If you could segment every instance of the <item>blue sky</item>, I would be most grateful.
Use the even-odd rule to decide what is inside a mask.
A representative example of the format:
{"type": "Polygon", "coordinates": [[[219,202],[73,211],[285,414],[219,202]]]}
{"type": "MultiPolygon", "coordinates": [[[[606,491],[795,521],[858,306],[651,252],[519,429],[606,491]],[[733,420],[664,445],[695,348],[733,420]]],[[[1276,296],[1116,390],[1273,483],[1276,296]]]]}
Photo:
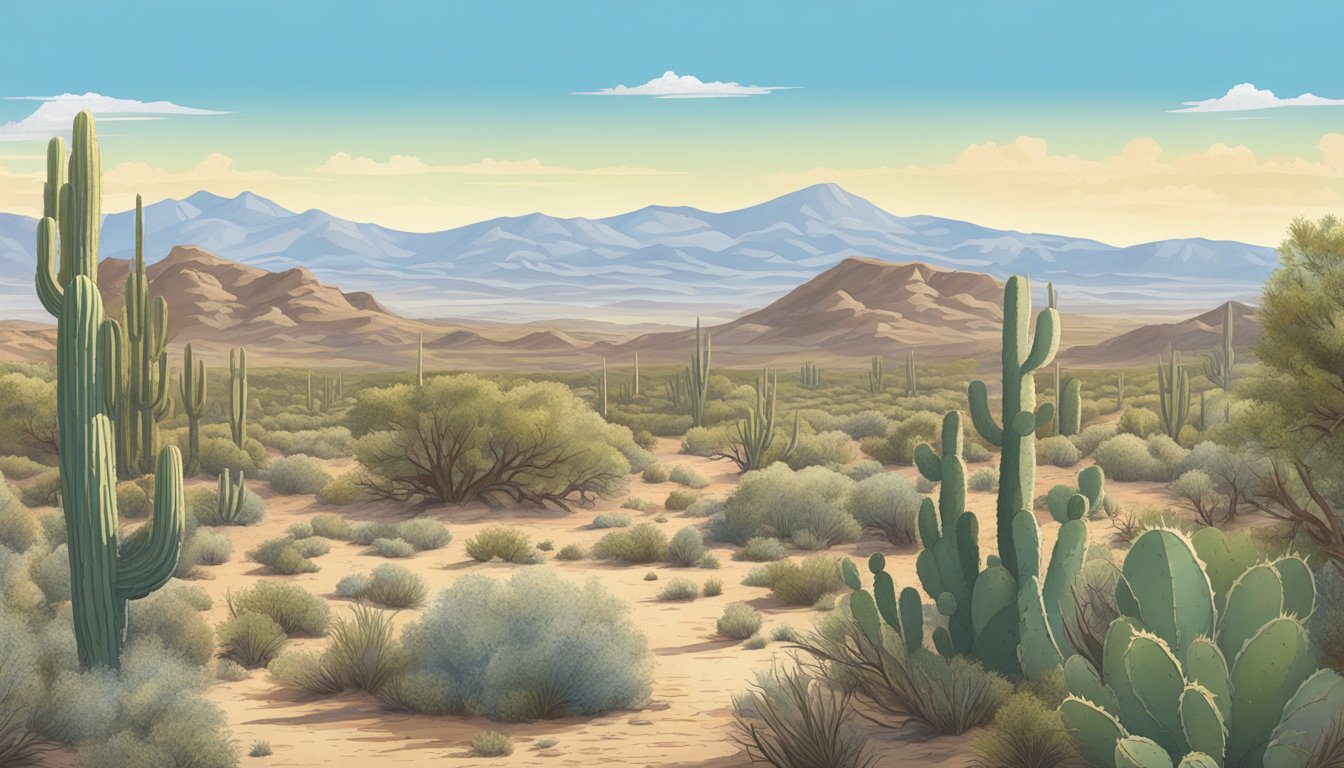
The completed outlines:
{"type": "MultiPolygon", "coordinates": [[[[603,215],[653,202],[736,208],[817,179],[836,181],[899,213],[938,213],[1018,228],[1063,230],[1120,241],[1186,233],[1272,241],[1294,209],[1310,214],[1330,209],[1344,194],[1336,175],[1257,166],[1258,184],[1280,184],[1273,211],[1234,190],[1234,181],[1173,168],[1218,146],[1246,149],[1258,162],[1329,159],[1330,135],[1344,131],[1344,107],[1334,105],[1207,113],[1171,113],[1184,102],[1218,97],[1242,82],[1287,98],[1305,93],[1344,99],[1337,30],[1344,28],[1344,4],[1292,0],[1282,3],[966,1],[922,4],[887,2],[320,2],[316,0],[128,0],[121,2],[16,3],[2,12],[10,33],[0,51],[0,96],[40,96],[85,92],[231,113],[102,126],[108,164],[129,164],[108,182],[112,206],[126,202],[137,179],[148,197],[181,195],[194,185],[226,193],[248,187],[293,207],[321,206],[348,217],[424,229],[539,209],[566,215],[603,215]],[[951,182],[948,169],[975,147],[1011,148],[1021,137],[1042,140],[1047,164],[1057,157],[1104,164],[1138,139],[1157,142],[1165,169],[1142,174],[1163,194],[1184,190],[1193,202],[1184,223],[1156,215],[1172,203],[1073,201],[1020,193],[1003,179],[951,182]],[[383,162],[395,155],[413,156],[438,169],[457,169],[487,158],[575,169],[638,168],[664,172],[630,177],[465,179],[456,170],[354,181],[311,172],[337,153],[383,162]],[[680,100],[572,95],[620,85],[637,86],[669,70],[711,81],[796,88],[743,98],[680,100]],[[229,159],[230,174],[193,173],[215,155],[229,159]]],[[[16,179],[0,180],[0,209],[30,211],[25,184],[40,149],[18,143],[0,145],[0,166],[16,179]]],[[[1131,189],[1136,181],[1089,165],[1068,172],[1131,189]]],[[[0,123],[21,120],[35,109],[32,101],[0,101],[0,123]]],[[[1045,184],[1035,167],[1022,169],[1018,181],[1045,184]]]]}

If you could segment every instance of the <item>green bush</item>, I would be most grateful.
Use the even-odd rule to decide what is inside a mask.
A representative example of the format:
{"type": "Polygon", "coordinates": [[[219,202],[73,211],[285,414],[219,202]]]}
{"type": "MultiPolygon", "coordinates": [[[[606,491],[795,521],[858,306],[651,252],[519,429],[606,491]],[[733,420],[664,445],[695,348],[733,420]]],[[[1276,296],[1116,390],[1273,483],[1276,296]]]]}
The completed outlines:
{"type": "Polygon", "coordinates": [[[669,479],[673,482],[694,489],[703,489],[709,485],[709,481],[693,469],[683,465],[679,465],[672,468],[669,474],[669,479]]]}
{"type": "Polygon", "coordinates": [[[762,634],[758,632],[749,637],[743,644],[742,648],[746,650],[759,650],[765,648],[768,644],[768,639],[762,634]]]}
{"type": "Polygon", "coordinates": [[[398,694],[399,703],[416,712],[479,715],[509,721],[597,715],[637,705],[649,696],[652,666],[646,640],[630,620],[626,605],[610,596],[596,578],[580,587],[548,568],[522,570],[506,582],[469,574],[442,592],[420,621],[406,627],[401,641],[409,657],[409,668],[398,694]]]}
{"type": "Polygon", "coordinates": [[[279,625],[286,635],[315,637],[325,635],[330,621],[330,614],[326,601],[296,585],[270,581],[262,581],[249,588],[235,594],[229,593],[226,598],[230,615],[235,616],[247,613],[255,613],[268,616],[279,625]]]}
{"type": "Polygon", "coordinates": [[[621,508],[644,512],[651,511],[657,509],[658,505],[652,502],[637,496],[630,496],[622,502],[621,508]]]}
{"type": "Polygon", "coordinates": [[[511,755],[515,749],[505,734],[495,731],[483,731],[474,735],[471,740],[471,748],[476,755],[482,757],[499,757],[511,755]]]}
{"type": "Polygon", "coordinates": [[[212,486],[198,486],[189,489],[186,498],[188,508],[201,525],[210,526],[238,525],[249,526],[257,524],[264,520],[266,512],[265,501],[249,488],[245,487],[236,518],[230,522],[225,522],[219,515],[217,489],[212,486]]]}
{"type": "MultiPolygon", "coordinates": [[[[840,419],[840,430],[856,441],[864,438],[885,436],[892,426],[889,420],[883,413],[873,410],[865,410],[840,419]]],[[[818,431],[826,431],[822,425],[814,425],[818,431]]]]}
{"type": "Polygon", "coordinates": [[[339,597],[357,599],[364,597],[371,583],[371,577],[364,573],[352,573],[341,578],[336,585],[335,592],[339,597]]]}
{"type": "Polygon", "coordinates": [[[918,513],[923,498],[908,480],[893,473],[880,473],[857,482],[845,503],[848,511],[864,528],[877,531],[890,543],[903,546],[916,543],[918,531],[918,513]]]}
{"type": "Polygon", "coordinates": [[[848,435],[837,430],[818,434],[806,434],[799,436],[794,452],[785,459],[787,465],[796,470],[812,466],[826,466],[847,464],[853,457],[848,435]]]}
{"type": "Polygon", "coordinates": [[[744,640],[750,637],[760,630],[762,623],[761,614],[749,605],[740,602],[729,604],[725,609],[716,623],[716,630],[721,634],[737,640],[744,640]]]}
{"type": "Polygon", "coordinates": [[[658,599],[664,601],[687,601],[692,600],[699,596],[700,590],[699,586],[693,580],[682,578],[675,578],[669,581],[658,595],[658,599]]]}
{"type": "Polygon", "coordinates": [[[584,559],[586,552],[582,546],[572,543],[564,546],[557,552],[556,559],[563,561],[576,561],[584,559]]]}
{"type": "Polygon", "coordinates": [[[547,539],[537,543],[536,547],[539,551],[546,552],[551,552],[554,548],[553,540],[547,539]]]}
{"type": "Polygon", "coordinates": [[[259,440],[266,446],[274,448],[284,455],[305,455],[323,459],[333,459],[352,455],[353,447],[353,438],[349,430],[341,425],[326,428],[294,431],[274,430],[263,430],[259,440]]]}
{"type": "Polygon", "coordinates": [[[134,603],[134,609],[128,612],[127,641],[150,641],[171,654],[197,667],[208,663],[215,651],[215,634],[201,613],[211,607],[211,600],[202,590],[171,580],[167,586],[134,603]]]}
{"type": "Polygon", "coordinates": [[[271,487],[275,492],[286,495],[315,494],[323,490],[332,479],[315,458],[301,454],[274,459],[270,464],[266,474],[271,487]]]}
{"type": "Polygon", "coordinates": [[[686,431],[681,444],[681,453],[690,455],[703,456],[709,456],[718,451],[726,450],[732,444],[733,436],[731,429],[724,427],[696,427],[686,431]]]}
{"type": "Polygon", "coordinates": [[[841,556],[813,555],[799,561],[781,560],[768,566],[771,577],[769,586],[774,595],[788,604],[803,606],[813,605],[824,596],[844,589],[840,571],[841,556]]]}
{"type": "Polygon", "coordinates": [[[35,476],[48,469],[47,466],[26,456],[18,455],[0,455],[0,475],[10,479],[22,481],[35,476]]]}
{"type": "Polygon", "coordinates": [[[395,640],[392,614],[364,605],[355,605],[352,617],[338,617],[331,626],[327,646],[321,654],[306,652],[285,654],[276,659],[270,666],[271,673],[284,684],[317,694],[333,694],[348,690],[362,691],[376,695],[383,694],[405,670],[406,658],[399,643],[395,640]]]}
{"type": "Polygon", "coordinates": [[[668,542],[666,536],[651,523],[642,523],[631,528],[614,531],[606,535],[596,543],[592,549],[592,557],[602,560],[615,560],[627,564],[645,564],[663,561],[666,557],[668,542]]]}
{"type": "Polygon", "coordinates": [[[1077,464],[1081,457],[1081,453],[1078,447],[1067,437],[1056,435],[1038,440],[1036,444],[1036,464],[1041,465],[1051,465],[1059,467],[1071,467],[1077,464]]]}
{"type": "Polygon", "coordinates": [[[141,485],[133,481],[128,481],[117,484],[116,489],[117,508],[119,516],[132,519],[142,519],[149,515],[151,506],[149,496],[141,485]]]}
{"type": "Polygon", "coordinates": [[[268,757],[273,755],[273,750],[269,742],[265,740],[256,740],[251,745],[248,752],[248,756],[254,758],[268,757]]]}
{"type": "Polygon", "coordinates": [[[30,507],[59,507],[61,490],[59,469],[50,469],[40,473],[22,490],[21,497],[24,504],[30,507]]]}
{"type": "Polygon", "coordinates": [[[394,564],[383,564],[374,569],[368,584],[362,595],[377,604],[388,608],[399,609],[410,609],[422,607],[427,597],[428,590],[423,581],[415,574],[402,566],[394,564]]]}
{"type": "Polygon", "coordinates": [[[232,542],[227,535],[209,528],[199,528],[192,533],[184,544],[179,559],[193,565],[216,566],[227,562],[232,554],[233,548],[232,542]]]}
{"type": "Polygon", "coordinates": [[[1082,456],[1089,456],[1093,454],[1099,445],[1117,434],[1117,428],[1115,424],[1099,424],[1084,427],[1080,433],[1070,438],[1082,456]]]}
{"type": "Polygon", "coordinates": [[[293,546],[303,558],[311,558],[318,557],[329,553],[330,549],[330,545],[326,540],[316,537],[310,537],[305,539],[293,540],[293,546]]]}
{"type": "Polygon", "coordinates": [[[671,511],[680,511],[688,509],[698,500],[699,496],[691,490],[679,489],[671,492],[667,497],[664,503],[665,508],[671,511]]]}
{"type": "Polygon", "coordinates": [[[325,484],[317,494],[317,501],[323,504],[335,506],[343,506],[352,504],[365,498],[365,490],[360,484],[358,473],[349,472],[338,476],[325,484]]]}
{"type": "Polygon", "coordinates": [[[42,526],[38,517],[30,510],[25,507],[16,496],[11,486],[0,476],[0,546],[17,553],[25,552],[42,538],[42,526]]]}
{"type": "Polygon", "coordinates": [[[668,468],[664,465],[655,463],[645,468],[642,474],[642,478],[644,482],[654,484],[668,481],[670,474],[668,468]]]}
{"type": "Polygon", "coordinates": [[[319,570],[318,566],[300,552],[294,541],[288,538],[275,538],[263,542],[255,548],[247,553],[249,558],[275,573],[283,575],[292,575],[315,572],[319,570]]]}
{"type": "Polygon", "coordinates": [[[921,443],[930,443],[936,450],[940,444],[941,414],[925,411],[921,411],[910,416],[893,427],[887,437],[890,452],[889,457],[895,460],[883,462],[909,465],[913,463],[914,449],[921,443]]]}
{"type": "Polygon", "coordinates": [[[1118,435],[1102,443],[1095,452],[1096,463],[1105,471],[1108,479],[1119,481],[1169,481],[1176,469],[1184,459],[1187,452],[1168,437],[1160,434],[1152,436],[1147,441],[1128,433],[1118,435]]]}
{"type": "Polygon", "coordinates": [[[427,551],[440,549],[448,545],[452,540],[451,534],[443,524],[437,521],[428,519],[414,519],[400,523],[397,528],[398,537],[410,544],[418,551],[427,551]]]}
{"type": "Polygon", "coordinates": [[[1121,415],[1117,425],[1118,433],[1133,435],[1142,439],[1161,432],[1163,428],[1161,418],[1157,413],[1146,408],[1127,408],[1121,415]]]}
{"type": "Polygon", "coordinates": [[[666,554],[667,563],[679,567],[689,567],[699,564],[706,555],[706,550],[702,535],[696,528],[688,526],[678,531],[672,538],[667,547],[666,554]]]}
{"type": "Polygon", "coordinates": [[[763,536],[792,539],[796,533],[807,531],[827,545],[857,541],[861,535],[860,525],[843,506],[853,484],[849,479],[829,469],[813,467],[795,471],[780,462],[769,467],[744,474],[739,484],[724,501],[722,512],[711,519],[710,531],[715,540],[744,545],[748,539],[763,536]]]}
{"type": "Polygon", "coordinates": [[[1009,697],[995,715],[993,727],[974,741],[972,746],[984,765],[1008,768],[1040,768],[1076,764],[1078,757],[1058,711],[1054,706],[1048,706],[1032,694],[1023,692],[1009,697]]]}
{"type": "Polygon", "coordinates": [[[382,538],[399,538],[400,532],[397,525],[392,523],[374,522],[368,522],[354,525],[350,541],[361,546],[371,546],[375,540],[382,538]]]}
{"type": "Polygon", "coordinates": [[[246,441],[247,450],[238,448],[231,439],[203,437],[199,455],[202,474],[208,477],[218,477],[226,468],[235,474],[240,470],[248,476],[257,476],[258,470],[266,466],[270,459],[265,447],[255,440],[246,441]]]}
{"type": "Polygon", "coordinates": [[[706,597],[715,597],[722,594],[724,583],[722,579],[716,577],[712,577],[705,580],[702,594],[706,597]]]}
{"type": "Polygon", "coordinates": [[[970,491],[985,492],[992,492],[998,490],[998,469],[993,467],[983,467],[971,473],[967,480],[967,485],[970,491]]]}
{"type": "Polygon", "coordinates": [[[325,538],[340,541],[349,541],[354,537],[353,528],[347,520],[339,515],[328,513],[323,513],[314,516],[311,520],[310,525],[314,534],[325,538]]]}
{"type": "Polygon", "coordinates": [[[787,553],[783,544],[779,539],[766,537],[755,537],[748,540],[743,548],[733,555],[733,560],[759,562],[771,562],[783,559],[787,553]]]}
{"type": "Polygon", "coordinates": [[[536,562],[536,551],[532,546],[527,534],[517,529],[500,526],[490,526],[478,532],[476,536],[468,540],[465,545],[466,552],[473,559],[480,562],[488,562],[497,557],[506,562],[525,564],[536,562]]]}
{"type": "Polygon", "coordinates": [[[310,523],[303,521],[298,521],[290,525],[287,529],[287,533],[292,539],[299,540],[308,538],[313,536],[314,532],[310,523]]]}
{"type": "Polygon", "coordinates": [[[277,657],[289,640],[280,625],[268,616],[256,613],[243,613],[232,617],[220,625],[218,631],[221,654],[248,669],[264,667],[277,657]]]}
{"type": "MultiPolygon", "coordinates": [[[[867,739],[853,724],[855,716],[849,693],[833,682],[810,674],[800,667],[785,669],[775,665],[769,672],[758,673],[756,685],[734,702],[739,738],[753,764],[760,762],[785,768],[824,766],[828,768],[870,768],[876,760],[867,748],[867,739]]],[[[765,647],[766,639],[757,634],[743,646],[749,649],[765,647]]]]}
{"type": "Polygon", "coordinates": [[[403,558],[411,556],[415,551],[415,547],[409,543],[401,539],[393,539],[381,538],[375,540],[372,546],[382,556],[386,558],[403,558]]]}
{"type": "Polygon", "coordinates": [[[589,527],[593,529],[607,529],[628,527],[631,523],[631,519],[628,515],[619,513],[603,513],[594,517],[589,527]]]}

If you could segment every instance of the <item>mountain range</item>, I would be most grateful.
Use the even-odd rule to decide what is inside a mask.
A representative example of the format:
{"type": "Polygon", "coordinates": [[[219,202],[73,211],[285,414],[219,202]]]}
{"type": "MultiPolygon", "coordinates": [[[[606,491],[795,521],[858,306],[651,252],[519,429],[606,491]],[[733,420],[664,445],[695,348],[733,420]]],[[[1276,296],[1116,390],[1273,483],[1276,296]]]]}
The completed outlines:
{"type": "MultiPolygon", "coordinates": [[[[193,245],[239,264],[281,273],[298,267],[351,293],[367,292],[405,316],[513,322],[579,317],[596,320],[685,323],[696,314],[723,321],[765,305],[851,256],[982,273],[1001,280],[1012,274],[1029,274],[1039,288],[1053,280],[1065,307],[1088,313],[1200,310],[1229,299],[1254,300],[1277,259],[1271,248],[1228,241],[1181,239],[1118,247],[1087,239],[999,230],[933,216],[895,216],[833,184],[821,183],[742,210],[716,213],[688,207],[652,206],[608,218],[558,218],[539,213],[490,220],[440,232],[414,233],[344,220],[318,210],[296,213],[250,192],[229,199],[202,191],[181,200],[164,200],[145,207],[146,250],[152,263],[179,245],[193,245]]],[[[0,212],[0,317],[45,321],[32,290],[35,219],[0,212]]],[[[133,212],[106,215],[101,244],[103,257],[127,260],[133,244],[133,212]]]]}

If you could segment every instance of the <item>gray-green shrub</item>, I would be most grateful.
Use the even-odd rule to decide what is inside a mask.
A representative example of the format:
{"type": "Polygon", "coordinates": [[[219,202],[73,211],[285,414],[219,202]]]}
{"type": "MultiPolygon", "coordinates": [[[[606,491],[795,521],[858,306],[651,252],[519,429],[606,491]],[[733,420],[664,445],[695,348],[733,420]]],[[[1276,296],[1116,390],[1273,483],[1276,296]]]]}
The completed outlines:
{"type": "Polygon", "coordinates": [[[719,633],[737,640],[744,640],[750,637],[760,630],[762,623],[762,618],[759,612],[747,604],[738,602],[727,605],[716,623],[716,628],[719,633]]]}
{"type": "Polygon", "coordinates": [[[272,489],[278,493],[287,495],[308,494],[315,494],[323,490],[332,479],[317,460],[307,455],[297,454],[271,460],[266,475],[272,489]]]}
{"type": "Polygon", "coordinates": [[[880,473],[864,479],[855,484],[846,501],[847,510],[863,527],[880,533],[888,542],[898,545],[908,545],[916,542],[918,531],[918,511],[923,498],[906,478],[892,473],[880,473]]]}
{"type": "Polygon", "coordinates": [[[829,469],[814,466],[796,472],[780,462],[769,467],[744,474],[739,484],[724,502],[722,512],[711,519],[710,532],[715,539],[742,545],[750,538],[761,536],[792,538],[798,531],[808,531],[829,545],[857,541],[861,534],[860,526],[844,507],[846,497],[854,484],[849,479],[829,469]]]}
{"type": "Polygon", "coordinates": [[[296,585],[271,581],[263,581],[237,593],[229,593],[226,598],[230,615],[235,616],[245,613],[259,613],[267,616],[276,622],[287,635],[317,637],[325,634],[330,622],[330,613],[326,601],[296,585]]]}

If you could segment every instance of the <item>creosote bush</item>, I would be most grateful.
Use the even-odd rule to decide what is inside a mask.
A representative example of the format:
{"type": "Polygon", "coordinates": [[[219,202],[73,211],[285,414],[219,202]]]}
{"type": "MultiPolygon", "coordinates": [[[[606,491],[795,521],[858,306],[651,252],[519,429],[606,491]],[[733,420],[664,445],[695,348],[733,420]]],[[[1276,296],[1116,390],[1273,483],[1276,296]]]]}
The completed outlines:
{"type": "Polygon", "coordinates": [[[646,483],[656,484],[668,481],[670,474],[669,469],[664,465],[655,463],[645,468],[642,474],[642,480],[646,483]]]}
{"type": "Polygon", "coordinates": [[[1037,465],[1046,464],[1061,467],[1071,467],[1077,464],[1082,455],[1080,450],[1069,437],[1055,435],[1038,440],[1036,444],[1036,461],[1037,465]]]}
{"type": "Polygon", "coordinates": [[[822,597],[844,589],[840,568],[842,557],[826,555],[813,555],[800,560],[781,560],[759,568],[750,573],[743,583],[749,586],[762,586],[770,588],[774,595],[788,604],[803,606],[813,605],[822,597]]]}
{"type": "Polygon", "coordinates": [[[275,538],[265,541],[247,553],[249,558],[277,574],[288,575],[316,572],[320,569],[311,559],[303,554],[294,540],[287,538],[275,538]]]}
{"type": "Polygon", "coordinates": [[[738,602],[728,605],[716,623],[716,628],[719,633],[737,640],[745,640],[759,631],[762,625],[762,618],[759,612],[747,604],[738,602]]]}
{"type": "Polygon", "coordinates": [[[374,569],[366,589],[362,592],[362,596],[383,607],[395,609],[412,609],[421,607],[427,598],[428,590],[421,578],[404,567],[394,564],[383,564],[374,569]]]}
{"type": "Polygon", "coordinates": [[[693,489],[703,489],[709,485],[709,481],[695,470],[683,465],[679,465],[672,468],[669,473],[668,478],[670,481],[687,487],[693,489]]]}
{"type": "Polygon", "coordinates": [[[917,538],[918,513],[922,497],[907,479],[893,473],[881,473],[866,478],[855,484],[848,497],[846,506],[851,515],[865,528],[877,532],[890,543],[903,546],[915,543],[917,538]]]}
{"type": "Polygon", "coordinates": [[[744,547],[733,555],[733,560],[757,562],[770,562],[783,559],[787,554],[785,547],[779,539],[767,537],[753,537],[747,541],[744,547]]]}
{"type": "Polygon", "coordinates": [[[603,513],[594,517],[589,527],[593,529],[599,529],[622,528],[631,525],[631,519],[628,515],[620,513],[603,513]]]}
{"type": "Polygon", "coordinates": [[[397,526],[398,537],[411,545],[418,551],[428,551],[442,548],[451,543],[452,537],[447,528],[440,522],[433,520],[421,518],[404,521],[397,526]]]}
{"type": "Polygon", "coordinates": [[[388,558],[403,558],[411,556],[415,552],[415,548],[409,543],[401,539],[393,539],[381,538],[374,540],[372,547],[382,556],[388,558]]]}
{"type": "Polygon", "coordinates": [[[526,564],[536,562],[536,551],[526,533],[520,530],[503,526],[490,526],[482,530],[465,543],[466,553],[473,559],[479,562],[488,562],[495,558],[512,563],[526,564]]]}
{"type": "Polygon", "coordinates": [[[716,577],[712,577],[705,580],[703,587],[702,593],[704,597],[715,597],[721,595],[723,591],[724,583],[722,579],[716,577]]]}
{"type": "Polygon", "coordinates": [[[564,546],[557,552],[556,559],[563,561],[576,561],[584,559],[587,553],[581,545],[572,543],[564,546]]]}
{"type": "Polygon", "coordinates": [[[396,688],[398,704],[416,712],[488,716],[498,720],[511,721],[597,715],[640,704],[649,696],[652,666],[646,640],[630,620],[627,605],[610,595],[596,578],[580,586],[546,568],[522,570],[506,581],[475,574],[467,575],[442,592],[419,621],[406,627],[401,640],[409,661],[406,673],[396,688]]]}
{"type": "Polygon", "coordinates": [[[695,599],[700,594],[700,588],[694,581],[684,578],[674,578],[667,583],[658,595],[658,600],[669,601],[687,601],[695,599]]]}
{"type": "Polygon", "coordinates": [[[473,736],[471,740],[471,748],[476,755],[482,757],[499,757],[511,755],[515,749],[505,734],[495,731],[483,731],[473,736]]]}
{"type": "Polygon", "coordinates": [[[665,535],[651,523],[641,523],[630,528],[617,530],[607,534],[592,547],[592,556],[597,559],[606,560],[614,560],[627,564],[645,564],[663,561],[667,556],[668,541],[665,535]]]}
{"type": "Polygon", "coordinates": [[[668,510],[673,511],[682,511],[688,509],[699,499],[699,495],[692,491],[683,489],[678,489],[669,493],[664,503],[664,507],[668,510]]]}
{"type": "Polygon", "coordinates": [[[268,616],[257,613],[241,613],[225,621],[218,629],[218,637],[222,656],[231,659],[246,668],[253,669],[266,666],[277,657],[288,641],[288,637],[278,623],[268,616]]]}
{"type": "Polygon", "coordinates": [[[276,622],[287,635],[317,637],[326,633],[330,619],[330,614],[326,601],[296,585],[272,581],[263,581],[236,593],[227,593],[226,600],[231,617],[247,613],[258,613],[269,617],[276,622]]]}
{"type": "Polygon", "coordinates": [[[310,525],[314,535],[338,541],[350,541],[353,537],[353,528],[347,520],[339,515],[328,513],[320,513],[311,519],[310,525]]]}
{"type": "Polygon", "coordinates": [[[706,554],[706,550],[701,533],[698,529],[688,526],[678,531],[672,538],[667,547],[666,554],[666,559],[669,564],[679,567],[691,567],[701,563],[706,554]]]}
{"type": "Polygon", "coordinates": [[[397,640],[391,613],[365,605],[356,605],[351,617],[338,617],[331,626],[327,646],[320,654],[309,652],[288,653],[275,660],[270,667],[271,673],[284,684],[315,694],[329,695],[348,690],[354,690],[379,695],[392,686],[405,669],[406,658],[397,640]]]}
{"type": "Polygon", "coordinates": [[[748,539],[763,536],[796,539],[796,535],[805,531],[826,546],[857,541],[861,535],[860,525],[845,508],[846,499],[854,483],[844,476],[826,468],[810,467],[796,472],[780,462],[765,468],[745,473],[739,484],[724,501],[722,511],[711,518],[710,531],[715,540],[744,545],[748,539]]]}
{"type": "Polygon", "coordinates": [[[272,489],[278,493],[287,495],[306,494],[316,494],[322,491],[332,479],[316,459],[301,453],[272,460],[265,473],[272,489]]]}

